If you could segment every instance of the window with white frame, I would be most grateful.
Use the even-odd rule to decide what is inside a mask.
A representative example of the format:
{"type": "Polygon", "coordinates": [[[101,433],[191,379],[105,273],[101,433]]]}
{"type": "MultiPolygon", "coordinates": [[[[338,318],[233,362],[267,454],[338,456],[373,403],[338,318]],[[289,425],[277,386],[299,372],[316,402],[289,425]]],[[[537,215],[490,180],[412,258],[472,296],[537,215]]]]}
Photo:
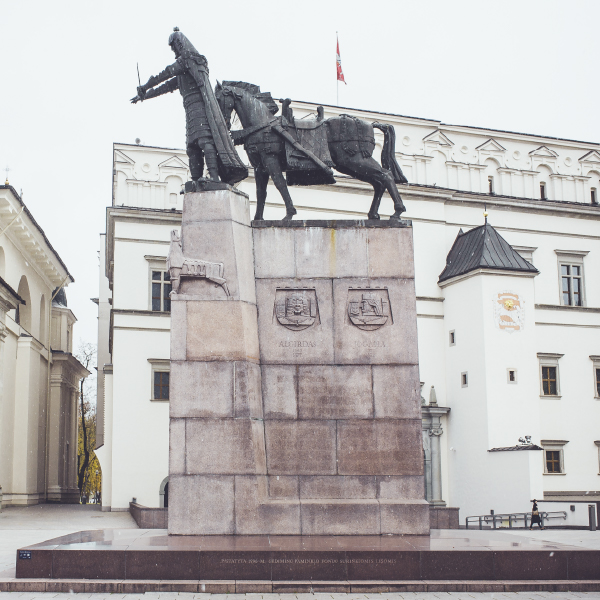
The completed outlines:
{"type": "Polygon", "coordinates": [[[170,359],[147,359],[151,366],[151,401],[169,401],[170,369],[170,359]]]}
{"type": "Polygon", "coordinates": [[[541,440],[544,456],[544,475],[565,475],[564,446],[569,442],[566,440],[541,440]]]}
{"type": "Polygon", "coordinates": [[[558,258],[560,298],[560,304],[567,306],[585,306],[584,273],[584,266],[583,262],[584,258],[588,253],[587,251],[572,251],[554,250],[558,258]]]}
{"type": "Polygon", "coordinates": [[[149,310],[156,312],[170,312],[171,308],[170,292],[172,288],[169,274],[166,267],[166,257],[146,256],[145,257],[149,265],[149,310]]]}
{"type": "Polygon", "coordinates": [[[516,245],[512,245],[512,248],[517,251],[520,256],[533,265],[533,254],[537,249],[537,247],[521,246],[516,245]]]}
{"type": "Polygon", "coordinates": [[[461,387],[468,387],[468,372],[462,372],[461,375],[461,387]]]}
{"type": "Polygon", "coordinates": [[[600,355],[591,355],[590,358],[592,362],[593,368],[593,374],[594,396],[596,399],[600,399],[600,355]]]}
{"type": "Polygon", "coordinates": [[[548,353],[537,353],[539,361],[540,369],[540,396],[547,398],[560,398],[559,360],[564,354],[548,353]]]}
{"type": "Polygon", "coordinates": [[[600,440],[593,441],[595,442],[593,443],[597,446],[598,450],[597,449],[598,456],[599,474],[600,476],[600,440]]]}
{"type": "Polygon", "coordinates": [[[508,368],[507,371],[507,383],[512,384],[516,384],[517,382],[517,369],[515,368],[508,368]]]}
{"type": "Polygon", "coordinates": [[[456,345],[456,337],[455,330],[451,330],[450,332],[449,330],[449,345],[452,346],[456,345]]]}

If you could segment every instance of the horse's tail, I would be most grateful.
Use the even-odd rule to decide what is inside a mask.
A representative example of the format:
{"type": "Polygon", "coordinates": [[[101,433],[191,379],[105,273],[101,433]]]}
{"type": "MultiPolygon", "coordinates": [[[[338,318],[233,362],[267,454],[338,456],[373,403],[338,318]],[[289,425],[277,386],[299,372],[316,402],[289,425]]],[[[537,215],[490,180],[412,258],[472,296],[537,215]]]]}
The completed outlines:
{"type": "Polygon", "coordinates": [[[381,130],[384,134],[384,143],[381,158],[381,163],[384,169],[390,170],[396,183],[408,183],[408,181],[404,175],[395,157],[395,128],[391,125],[377,122],[373,123],[373,127],[381,130]]]}

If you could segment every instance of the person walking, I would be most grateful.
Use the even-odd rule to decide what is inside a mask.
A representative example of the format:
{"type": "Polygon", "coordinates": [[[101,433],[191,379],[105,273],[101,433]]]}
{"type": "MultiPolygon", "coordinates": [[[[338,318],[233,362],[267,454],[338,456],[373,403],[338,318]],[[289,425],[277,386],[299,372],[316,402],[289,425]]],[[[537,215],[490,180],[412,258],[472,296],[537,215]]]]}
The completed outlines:
{"type": "Polygon", "coordinates": [[[537,501],[538,500],[534,499],[533,500],[531,524],[529,529],[532,530],[535,523],[537,523],[540,529],[544,530],[538,508],[537,501]]]}

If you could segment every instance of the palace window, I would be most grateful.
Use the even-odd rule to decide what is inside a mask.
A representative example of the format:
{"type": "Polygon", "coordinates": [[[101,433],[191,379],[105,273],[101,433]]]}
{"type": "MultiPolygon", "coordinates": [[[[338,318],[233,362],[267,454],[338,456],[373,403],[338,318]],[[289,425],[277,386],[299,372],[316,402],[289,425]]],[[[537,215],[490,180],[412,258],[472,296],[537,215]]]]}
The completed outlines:
{"type": "Polygon", "coordinates": [[[544,456],[544,474],[549,475],[565,474],[564,459],[564,446],[569,442],[566,440],[541,440],[541,444],[543,448],[544,456]]]}
{"type": "Polygon", "coordinates": [[[596,399],[600,399],[600,355],[591,355],[590,358],[593,364],[593,374],[594,392],[594,396],[596,399]]]}
{"type": "Polygon", "coordinates": [[[510,384],[516,384],[517,382],[517,370],[513,368],[509,368],[508,370],[507,368],[507,382],[510,384]]]}
{"type": "Polygon", "coordinates": [[[560,284],[561,304],[565,306],[585,306],[584,282],[583,259],[587,252],[567,251],[563,251],[555,250],[558,256],[560,284]]]}
{"type": "Polygon", "coordinates": [[[152,380],[151,381],[151,401],[169,401],[170,369],[170,361],[167,359],[148,359],[148,361],[151,365],[152,380]]]}
{"type": "Polygon", "coordinates": [[[171,286],[169,273],[166,271],[152,270],[151,293],[152,291],[151,302],[151,311],[157,311],[170,312],[171,308],[171,303],[169,295],[171,291],[171,286]]]}
{"type": "Polygon", "coordinates": [[[455,330],[453,330],[449,332],[449,345],[452,346],[456,345],[456,341],[455,330]]]}
{"type": "Polygon", "coordinates": [[[170,293],[172,288],[169,274],[166,268],[166,257],[156,256],[147,256],[144,257],[148,261],[149,273],[149,296],[148,309],[155,312],[170,312],[171,308],[170,293]]]}
{"type": "Polygon", "coordinates": [[[542,182],[540,184],[540,199],[544,200],[547,199],[546,190],[546,183],[542,182]]]}
{"type": "Polygon", "coordinates": [[[542,366],[542,379],[543,395],[557,396],[557,367],[546,366],[542,366]]]}
{"type": "Polygon", "coordinates": [[[590,194],[591,198],[591,202],[592,204],[596,204],[598,203],[597,198],[597,193],[596,188],[591,188],[591,192],[590,194]]]}
{"type": "Polygon", "coordinates": [[[168,372],[154,371],[154,389],[153,400],[169,400],[169,379],[170,373],[168,372]]]}
{"type": "Polygon", "coordinates": [[[559,366],[557,361],[564,355],[551,353],[538,353],[538,357],[540,364],[540,397],[560,398],[559,366]]]}
{"type": "Polygon", "coordinates": [[[546,453],[546,469],[548,473],[561,473],[560,464],[560,451],[556,451],[547,450],[546,453]]]}
{"type": "Polygon", "coordinates": [[[462,372],[461,375],[461,387],[468,387],[468,372],[462,372]]]}
{"type": "Polygon", "coordinates": [[[561,264],[561,281],[562,305],[583,306],[582,293],[582,269],[580,265],[561,264]]]}

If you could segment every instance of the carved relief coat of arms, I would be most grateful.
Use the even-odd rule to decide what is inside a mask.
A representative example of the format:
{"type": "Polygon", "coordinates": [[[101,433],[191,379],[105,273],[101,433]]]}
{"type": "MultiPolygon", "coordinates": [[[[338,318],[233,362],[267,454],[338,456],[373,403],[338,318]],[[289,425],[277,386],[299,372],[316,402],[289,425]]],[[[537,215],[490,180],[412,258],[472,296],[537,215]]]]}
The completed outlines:
{"type": "Polygon", "coordinates": [[[516,294],[512,292],[500,292],[494,300],[494,318],[496,326],[500,329],[510,332],[519,331],[524,328],[524,301],[516,294]]]}
{"type": "Polygon", "coordinates": [[[275,303],[275,315],[279,323],[285,327],[292,330],[300,330],[305,329],[313,325],[317,317],[317,305],[316,290],[312,289],[297,290],[283,289],[277,289],[275,303]]]}
{"type": "Polygon", "coordinates": [[[352,323],[359,328],[365,330],[375,330],[386,324],[391,318],[389,297],[387,289],[350,289],[348,303],[348,315],[352,323]]]}

